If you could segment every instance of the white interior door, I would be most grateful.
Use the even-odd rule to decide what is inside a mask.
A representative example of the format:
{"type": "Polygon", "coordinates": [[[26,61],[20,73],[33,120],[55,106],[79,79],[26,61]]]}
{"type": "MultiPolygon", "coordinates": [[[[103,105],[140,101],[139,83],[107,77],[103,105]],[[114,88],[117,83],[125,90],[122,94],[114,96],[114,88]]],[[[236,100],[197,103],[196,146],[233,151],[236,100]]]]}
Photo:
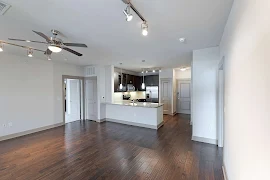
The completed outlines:
{"type": "Polygon", "coordinates": [[[86,83],[85,89],[86,87],[86,93],[85,91],[86,97],[86,118],[90,120],[96,120],[97,118],[97,102],[96,104],[97,98],[97,81],[95,80],[86,80],[85,85],[86,83]]]}
{"type": "Polygon", "coordinates": [[[66,100],[67,108],[65,121],[66,123],[71,122],[78,120],[80,120],[80,80],[74,79],[67,79],[66,84],[66,100]]]}
{"type": "Polygon", "coordinates": [[[161,80],[161,89],[160,87],[161,95],[161,103],[165,104],[163,106],[163,113],[166,114],[171,114],[171,81],[169,80],[161,80]]]}
{"type": "Polygon", "coordinates": [[[177,98],[177,111],[178,113],[187,114],[191,114],[191,82],[189,81],[178,81],[177,98]]]}

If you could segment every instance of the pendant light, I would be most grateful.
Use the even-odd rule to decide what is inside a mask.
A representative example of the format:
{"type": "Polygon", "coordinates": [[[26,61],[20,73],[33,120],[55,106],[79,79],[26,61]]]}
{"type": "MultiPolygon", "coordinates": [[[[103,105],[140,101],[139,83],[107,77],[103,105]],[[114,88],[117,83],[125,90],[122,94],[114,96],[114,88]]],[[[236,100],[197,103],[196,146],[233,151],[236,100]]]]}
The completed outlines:
{"type": "Polygon", "coordinates": [[[123,89],[122,78],[122,63],[120,63],[121,69],[121,82],[119,88],[121,91],[123,89]]]}
{"type": "MultiPolygon", "coordinates": [[[[145,89],[144,74],[145,72],[143,68],[142,73],[143,71],[143,81],[141,87],[143,89],[145,89]]],[[[143,64],[145,61],[146,60],[142,60],[143,64]]]]}
{"type": "Polygon", "coordinates": [[[142,89],[145,89],[144,76],[144,71],[143,74],[143,82],[141,86],[142,89]]]}

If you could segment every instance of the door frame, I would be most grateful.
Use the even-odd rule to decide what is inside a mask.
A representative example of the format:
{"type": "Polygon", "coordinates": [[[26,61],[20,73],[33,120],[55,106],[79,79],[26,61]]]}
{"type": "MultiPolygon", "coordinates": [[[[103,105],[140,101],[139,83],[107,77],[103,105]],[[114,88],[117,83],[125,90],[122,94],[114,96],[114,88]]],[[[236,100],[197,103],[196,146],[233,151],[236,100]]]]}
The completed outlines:
{"type": "Polygon", "coordinates": [[[223,147],[224,145],[224,112],[225,106],[224,102],[225,86],[225,78],[224,65],[224,61],[225,57],[223,56],[218,66],[217,75],[217,81],[218,79],[217,86],[217,120],[218,118],[217,124],[218,147],[223,147]]]}
{"type": "Polygon", "coordinates": [[[79,86],[81,86],[80,89],[80,96],[81,104],[80,102],[81,115],[81,119],[79,120],[85,120],[85,102],[84,85],[84,77],[77,76],[63,75],[62,76],[62,97],[63,113],[63,121],[64,125],[66,123],[65,120],[65,83],[65,79],[72,79],[81,80],[82,84],[79,86]]]}
{"type": "MultiPolygon", "coordinates": [[[[179,79],[180,78],[176,79],[177,84],[176,82],[177,89],[178,91],[178,85],[179,81],[185,82],[185,81],[190,83],[190,116],[192,112],[191,110],[192,106],[192,83],[191,78],[187,78],[179,79]]],[[[178,99],[176,96],[176,101],[178,101],[178,99]]],[[[178,110],[178,106],[177,109],[177,113],[179,113],[178,110]]],[[[190,124],[191,126],[191,123],[190,124]]]]}
{"type": "MultiPolygon", "coordinates": [[[[169,111],[168,115],[173,115],[172,111],[173,109],[173,86],[172,84],[173,82],[171,78],[160,78],[159,91],[159,102],[162,103],[162,93],[163,89],[160,87],[162,87],[161,84],[162,86],[162,81],[169,81],[170,83],[170,113],[169,111]]],[[[164,111],[163,109],[163,113],[164,115],[164,111]]]]}

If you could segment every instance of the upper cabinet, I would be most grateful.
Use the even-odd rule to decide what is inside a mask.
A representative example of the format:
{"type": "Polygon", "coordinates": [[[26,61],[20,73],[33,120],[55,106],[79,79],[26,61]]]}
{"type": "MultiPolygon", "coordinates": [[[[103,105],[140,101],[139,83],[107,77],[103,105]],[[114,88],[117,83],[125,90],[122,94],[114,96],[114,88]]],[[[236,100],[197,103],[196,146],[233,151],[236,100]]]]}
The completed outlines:
{"type": "Polygon", "coordinates": [[[150,76],[145,76],[145,85],[148,86],[159,86],[159,76],[157,75],[148,75],[150,76]]]}
{"type": "MultiPolygon", "coordinates": [[[[145,89],[142,89],[141,84],[142,86],[143,78],[142,76],[137,76],[123,73],[122,76],[122,82],[123,88],[121,89],[119,88],[121,83],[121,73],[117,72],[114,72],[114,92],[126,92],[127,90],[127,84],[131,84],[135,87],[135,91],[145,91],[145,89]]],[[[146,87],[147,86],[159,86],[159,76],[157,75],[150,75],[144,77],[146,87]]]]}

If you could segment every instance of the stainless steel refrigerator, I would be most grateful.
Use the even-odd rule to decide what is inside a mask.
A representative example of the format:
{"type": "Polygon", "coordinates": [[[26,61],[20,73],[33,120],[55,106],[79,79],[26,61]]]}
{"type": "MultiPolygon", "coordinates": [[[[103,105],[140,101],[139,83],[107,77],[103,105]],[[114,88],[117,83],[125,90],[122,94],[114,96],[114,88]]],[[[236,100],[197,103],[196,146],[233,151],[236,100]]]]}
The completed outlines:
{"type": "Polygon", "coordinates": [[[149,102],[158,103],[159,101],[159,90],[158,86],[146,86],[146,101],[149,102]]]}

